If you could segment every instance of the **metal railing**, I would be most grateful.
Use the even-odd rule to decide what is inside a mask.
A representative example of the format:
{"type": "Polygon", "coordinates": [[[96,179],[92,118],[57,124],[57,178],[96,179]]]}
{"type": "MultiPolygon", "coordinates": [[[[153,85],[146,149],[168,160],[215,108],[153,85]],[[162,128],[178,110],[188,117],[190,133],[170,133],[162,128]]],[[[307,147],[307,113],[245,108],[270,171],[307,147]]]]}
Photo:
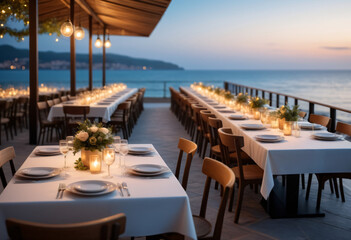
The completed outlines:
{"type": "Polygon", "coordinates": [[[351,110],[346,109],[337,107],[330,105],[314,101],[303,98],[290,95],[253,87],[224,81],[224,88],[236,94],[240,93],[247,93],[253,96],[258,96],[261,94],[262,98],[266,99],[266,93],[268,96],[270,106],[273,106],[273,101],[278,109],[281,104],[281,98],[283,97],[284,101],[284,105],[288,105],[289,99],[293,99],[294,105],[298,105],[299,101],[308,102],[308,110],[309,114],[315,114],[315,105],[324,107],[329,108],[329,115],[331,119],[331,125],[329,131],[335,132],[337,116],[336,118],[336,111],[340,111],[346,113],[351,113],[351,110]]]}

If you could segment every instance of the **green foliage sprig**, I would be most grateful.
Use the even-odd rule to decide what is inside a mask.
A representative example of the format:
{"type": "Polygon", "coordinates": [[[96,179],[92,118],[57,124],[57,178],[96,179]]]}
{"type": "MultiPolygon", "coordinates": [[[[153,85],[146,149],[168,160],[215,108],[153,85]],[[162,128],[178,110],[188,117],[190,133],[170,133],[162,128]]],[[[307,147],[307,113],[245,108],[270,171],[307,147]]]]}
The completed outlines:
{"type": "Polygon", "coordinates": [[[265,104],[268,104],[269,101],[265,99],[258,97],[253,97],[255,98],[251,98],[250,103],[251,108],[260,108],[264,107],[265,104]]]}
{"type": "MultiPolygon", "coordinates": [[[[17,39],[17,41],[21,41],[23,37],[29,35],[29,0],[2,0],[0,4],[0,35],[3,36],[7,34],[17,39]],[[11,22],[23,22],[23,29],[17,29],[9,26],[11,22]]],[[[57,21],[54,17],[53,19],[49,19],[42,22],[39,25],[38,34],[48,33],[52,33],[50,34],[56,33],[58,37],[61,35],[60,31],[60,27],[63,22],[57,21]]]]}
{"type": "Polygon", "coordinates": [[[113,137],[111,133],[111,129],[103,127],[103,123],[92,123],[88,120],[84,121],[84,122],[79,124],[78,131],[76,135],[75,136],[73,144],[74,154],[78,152],[83,148],[86,150],[88,150],[92,151],[97,150],[102,151],[104,148],[113,143],[113,137]]]}
{"type": "Polygon", "coordinates": [[[290,106],[286,106],[282,105],[277,111],[278,117],[282,119],[283,118],[287,121],[297,121],[299,116],[300,111],[299,109],[299,105],[294,105],[292,109],[290,106]]]}
{"type": "Polygon", "coordinates": [[[249,98],[248,93],[242,94],[244,93],[239,93],[236,98],[236,102],[239,103],[247,103],[249,98]]]}
{"type": "Polygon", "coordinates": [[[80,159],[82,158],[78,158],[74,163],[75,166],[73,167],[78,170],[84,170],[82,171],[87,170],[89,169],[89,168],[83,164],[82,160],[80,159]]]}
{"type": "Polygon", "coordinates": [[[224,94],[224,98],[227,100],[229,100],[234,99],[234,95],[229,91],[226,91],[224,94]]]}

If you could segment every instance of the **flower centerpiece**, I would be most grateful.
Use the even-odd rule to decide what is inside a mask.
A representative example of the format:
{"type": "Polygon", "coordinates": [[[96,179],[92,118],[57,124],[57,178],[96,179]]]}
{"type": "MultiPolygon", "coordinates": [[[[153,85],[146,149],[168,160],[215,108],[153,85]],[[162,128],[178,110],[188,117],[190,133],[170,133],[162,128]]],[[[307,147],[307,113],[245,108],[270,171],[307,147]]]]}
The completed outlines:
{"type": "Polygon", "coordinates": [[[300,111],[299,109],[299,105],[296,105],[292,108],[288,106],[284,106],[284,104],[278,111],[278,115],[281,120],[282,118],[282,120],[279,125],[280,125],[279,128],[284,131],[284,135],[291,135],[292,133],[292,129],[293,123],[297,121],[299,116],[300,111]]]}
{"type": "Polygon", "coordinates": [[[254,119],[259,120],[261,115],[260,109],[261,110],[264,106],[266,104],[268,104],[268,100],[258,97],[253,97],[255,98],[251,98],[250,103],[249,102],[251,108],[253,111],[254,119]]]}
{"type": "Polygon", "coordinates": [[[93,154],[96,155],[102,156],[102,150],[109,145],[113,143],[113,137],[111,133],[111,129],[105,128],[102,123],[92,123],[88,120],[84,121],[85,122],[79,124],[78,132],[76,133],[73,144],[74,154],[81,151],[81,161],[85,166],[89,167],[89,156],[93,154]]]}

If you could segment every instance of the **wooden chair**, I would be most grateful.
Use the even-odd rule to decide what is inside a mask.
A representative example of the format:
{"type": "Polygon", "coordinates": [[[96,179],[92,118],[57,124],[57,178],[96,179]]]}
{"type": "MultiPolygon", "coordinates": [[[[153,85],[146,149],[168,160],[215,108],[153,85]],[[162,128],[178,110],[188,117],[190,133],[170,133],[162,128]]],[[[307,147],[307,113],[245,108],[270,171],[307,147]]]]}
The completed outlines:
{"type": "MultiPolygon", "coordinates": [[[[327,117],[322,115],[310,114],[309,118],[309,122],[319,124],[325,127],[329,130],[331,123],[331,118],[327,117]]],[[[339,198],[339,194],[337,184],[336,179],[331,179],[331,180],[329,183],[331,192],[334,193],[334,189],[335,187],[335,193],[337,197],[338,198],[339,198]],[[334,186],[333,188],[332,180],[334,182],[334,186]]],[[[308,200],[309,198],[310,189],[312,182],[312,178],[313,174],[309,174],[308,176],[308,180],[307,184],[306,193],[305,199],[308,200]]],[[[304,174],[301,174],[302,186],[304,189],[304,174]]]]}
{"type": "Polygon", "coordinates": [[[45,134],[46,136],[46,141],[49,141],[49,134],[50,136],[50,141],[52,141],[52,137],[53,131],[55,128],[57,140],[58,139],[59,139],[61,135],[60,131],[62,128],[62,126],[58,126],[56,122],[54,121],[48,121],[47,118],[48,113],[47,108],[47,102],[37,102],[38,115],[39,121],[39,127],[40,127],[39,131],[38,144],[40,144],[40,139],[42,142],[41,144],[44,144],[45,134]]]}
{"type": "MultiPolygon", "coordinates": [[[[243,199],[244,189],[247,185],[252,184],[257,184],[255,185],[261,184],[263,176],[263,170],[256,165],[251,164],[249,165],[244,165],[242,159],[242,147],[244,147],[244,138],[241,136],[237,136],[233,135],[231,128],[222,128],[218,130],[218,131],[221,142],[223,146],[222,151],[223,149],[223,155],[227,162],[231,161],[230,160],[230,150],[234,148],[235,152],[237,161],[237,166],[232,168],[232,170],[234,173],[235,177],[239,184],[239,192],[235,214],[234,221],[236,223],[238,223],[239,218],[243,199]]],[[[230,200],[229,209],[231,212],[234,199],[234,187],[233,189],[233,193],[230,200]]]]}
{"type": "Polygon", "coordinates": [[[118,106],[115,112],[112,114],[111,119],[108,123],[108,125],[112,126],[113,131],[117,133],[118,129],[122,129],[123,137],[124,139],[128,139],[129,135],[129,126],[130,110],[132,102],[131,101],[127,101],[118,105],[118,106]]]}
{"type": "Polygon", "coordinates": [[[197,145],[193,142],[189,140],[182,138],[180,138],[178,144],[178,149],[180,150],[177,163],[175,175],[178,180],[179,180],[180,170],[184,152],[187,154],[186,159],[186,161],[183,173],[182,184],[182,185],[185,191],[187,187],[187,186],[190,168],[192,160],[197,148],[197,145]]]}
{"type": "Polygon", "coordinates": [[[52,224],[38,223],[15,219],[7,219],[6,224],[7,230],[11,240],[74,240],[78,239],[83,240],[114,240],[118,239],[120,234],[124,233],[126,222],[126,216],[122,213],[92,221],[78,223],[66,224],[52,224]]]}
{"type": "MultiPolygon", "coordinates": [[[[324,185],[327,180],[340,178],[339,179],[339,185],[342,202],[345,202],[345,199],[343,187],[343,183],[342,178],[351,179],[351,173],[346,172],[344,173],[328,173],[316,174],[318,182],[318,188],[317,203],[316,207],[319,211],[320,207],[322,194],[322,190],[324,189],[324,185]]],[[[351,124],[344,123],[342,122],[338,122],[336,128],[336,132],[338,133],[347,134],[345,135],[351,136],[351,124]]]]}
{"type": "MultiPolygon", "coordinates": [[[[85,121],[90,111],[90,106],[70,106],[64,105],[63,107],[63,111],[65,116],[66,136],[74,135],[75,131],[73,130],[76,129],[79,125],[79,123],[85,121]]],[[[54,98],[54,102],[55,104],[55,100],[54,98]]]]}
{"type": "Polygon", "coordinates": [[[12,173],[12,176],[14,176],[15,172],[16,172],[13,160],[16,157],[14,148],[12,147],[8,147],[0,151],[0,176],[3,188],[7,187],[7,183],[5,175],[3,170],[2,168],[8,161],[10,164],[11,169],[12,173]]]}
{"type": "Polygon", "coordinates": [[[208,144],[210,141],[210,136],[208,122],[208,118],[210,117],[214,117],[215,119],[216,115],[212,113],[208,110],[201,110],[200,113],[200,118],[203,131],[204,145],[202,154],[202,158],[206,157],[205,156],[208,144]]]}
{"type": "Polygon", "coordinates": [[[222,128],[223,126],[221,119],[210,117],[208,118],[208,122],[210,137],[210,147],[211,145],[210,152],[210,157],[213,158],[214,158],[223,162],[222,157],[220,143],[220,141],[218,133],[218,129],[222,128]]]}
{"type": "MultiPolygon", "coordinates": [[[[203,105],[196,104],[192,104],[191,106],[193,110],[196,133],[195,141],[198,146],[198,151],[200,155],[202,151],[203,137],[203,133],[201,121],[200,111],[202,110],[206,110],[208,109],[202,106],[203,105]]],[[[193,137],[192,140],[194,140],[193,137]]],[[[195,134],[194,135],[195,137],[195,134]]]]}
{"type": "Polygon", "coordinates": [[[229,167],[218,161],[210,158],[205,157],[203,164],[202,171],[207,177],[204,189],[200,211],[199,216],[193,216],[194,221],[197,235],[198,239],[206,239],[219,240],[221,239],[221,235],[226,206],[230,192],[234,185],[235,180],[235,176],[233,172],[229,167]],[[217,215],[216,222],[214,227],[214,231],[212,237],[207,237],[211,231],[212,226],[210,222],[206,218],[206,211],[207,205],[211,182],[212,178],[213,179],[218,182],[223,188],[223,192],[220,204],[217,215]]]}
{"type": "Polygon", "coordinates": [[[28,130],[28,107],[29,99],[28,97],[24,97],[22,96],[21,98],[20,96],[16,102],[17,105],[16,108],[15,118],[16,120],[19,124],[20,129],[22,132],[22,127],[25,126],[28,130]]]}
{"type": "Polygon", "coordinates": [[[308,112],[300,111],[299,113],[299,117],[303,118],[304,119],[306,117],[307,113],[308,112]]]}
{"type": "Polygon", "coordinates": [[[1,134],[2,128],[3,126],[6,134],[7,142],[9,139],[9,135],[8,130],[12,134],[10,127],[10,120],[6,115],[6,110],[8,107],[8,102],[4,100],[0,100],[0,146],[1,144],[1,134]]]}

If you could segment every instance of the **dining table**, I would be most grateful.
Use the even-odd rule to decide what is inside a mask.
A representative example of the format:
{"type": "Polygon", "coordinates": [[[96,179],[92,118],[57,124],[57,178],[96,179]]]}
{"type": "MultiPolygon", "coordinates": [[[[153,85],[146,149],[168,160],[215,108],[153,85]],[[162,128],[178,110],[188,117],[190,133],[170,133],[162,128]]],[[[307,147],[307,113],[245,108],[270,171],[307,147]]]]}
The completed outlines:
{"type": "Polygon", "coordinates": [[[324,213],[318,211],[305,200],[299,191],[299,178],[300,174],[311,173],[328,173],[351,172],[351,142],[345,140],[341,138],[334,141],[319,140],[311,136],[317,132],[327,133],[327,129],[315,130],[301,130],[299,136],[283,136],[282,131],[265,126],[261,129],[251,130],[244,129],[245,124],[249,124],[261,125],[261,121],[253,119],[253,116],[247,115],[223,105],[198,91],[190,87],[180,87],[181,91],[215,114],[217,118],[221,119],[223,126],[231,128],[234,135],[244,136],[244,146],[242,150],[247,153],[264,172],[260,192],[266,201],[263,201],[268,212],[273,218],[284,217],[305,217],[324,216],[324,213]],[[277,142],[262,142],[257,140],[258,135],[281,135],[284,140],[277,142]],[[283,175],[288,179],[284,187],[276,176],[283,175]],[[240,120],[234,120],[229,117],[232,115],[239,115],[246,117],[240,120]]]}
{"type": "MultiPolygon", "coordinates": [[[[105,98],[100,99],[97,101],[89,104],[90,110],[89,114],[87,114],[87,118],[101,118],[102,122],[107,122],[111,120],[111,116],[117,108],[119,104],[123,102],[136,93],[137,93],[138,89],[136,88],[127,88],[123,90],[112,95],[110,95],[105,98]]],[[[55,118],[61,117],[61,118],[65,116],[63,110],[64,105],[75,106],[81,106],[79,99],[75,99],[58,104],[52,106],[49,112],[48,116],[48,120],[51,121],[55,118]]]]}
{"type": "Polygon", "coordinates": [[[143,148],[149,150],[142,155],[133,155],[129,154],[125,156],[125,168],[121,162],[121,156],[116,153],[115,161],[111,168],[111,178],[107,177],[107,168],[104,164],[100,173],[93,174],[88,170],[84,171],[74,169],[74,161],[80,157],[79,152],[75,155],[71,152],[67,155],[68,169],[62,169],[64,162],[64,157],[61,153],[45,156],[37,154],[47,149],[59,147],[54,145],[39,146],[34,149],[0,195],[0,239],[8,239],[5,221],[9,218],[15,218],[35,222],[53,224],[75,223],[99,219],[119,213],[124,213],[127,219],[125,232],[121,237],[132,237],[145,236],[171,232],[176,232],[184,235],[191,239],[197,239],[188,196],[177,179],[173,174],[152,144],[129,144],[129,148],[143,148]],[[92,181],[108,183],[108,192],[94,194],[77,191],[77,187],[85,186],[81,184],[92,181]],[[59,173],[54,174],[50,178],[38,179],[27,179],[23,177],[29,170],[47,168],[59,169],[59,173]],[[149,167],[157,166],[163,169],[161,175],[152,174],[146,175],[132,174],[131,169],[145,165],[149,167]],[[58,187],[63,183],[67,188],[62,195],[62,199],[57,199],[58,187]],[[115,188],[125,181],[127,185],[130,195],[129,197],[126,189],[115,188]]]}

